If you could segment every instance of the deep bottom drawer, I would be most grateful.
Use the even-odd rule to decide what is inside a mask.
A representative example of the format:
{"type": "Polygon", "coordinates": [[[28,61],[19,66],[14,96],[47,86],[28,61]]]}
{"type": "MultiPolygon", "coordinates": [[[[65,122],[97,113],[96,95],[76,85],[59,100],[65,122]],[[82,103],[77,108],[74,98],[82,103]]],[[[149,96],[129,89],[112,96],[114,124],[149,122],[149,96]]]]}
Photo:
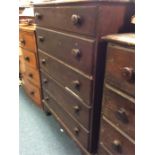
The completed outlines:
{"type": "Polygon", "coordinates": [[[23,85],[27,93],[34,101],[37,105],[41,107],[42,105],[41,100],[41,96],[40,89],[29,82],[26,78],[27,77],[23,77],[23,85]]]}
{"type": "Polygon", "coordinates": [[[134,155],[135,153],[135,148],[134,144],[130,141],[114,128],[107,122],[106,118],[105,117],[103,121],[102,119],[102,124],[100,134],[100,145],[104,145],[113,155],[134,155]]]}
{"type": "MultiPolygon", "coordinates": [[[[84,148],[88,149],[88,143],[89,137],[89,133],[85,133],[87,132],[77,123],[59,106],[56,102],[55,100],[50,97],[48,97],[48,99],[45,98],[43,101],[45,105],[47,104],[50,109],[51,109],[52,113],[56,116],[59,121],[60,119],[60,123],[63,122],[63,125],[64,123],[71,136],[75,136],[73,137],[77,139],[77,141],[79,141],[84,147],[84,148]]],[[[43,94],[45,96],[49,95],[44,91],[43,94]]]]}

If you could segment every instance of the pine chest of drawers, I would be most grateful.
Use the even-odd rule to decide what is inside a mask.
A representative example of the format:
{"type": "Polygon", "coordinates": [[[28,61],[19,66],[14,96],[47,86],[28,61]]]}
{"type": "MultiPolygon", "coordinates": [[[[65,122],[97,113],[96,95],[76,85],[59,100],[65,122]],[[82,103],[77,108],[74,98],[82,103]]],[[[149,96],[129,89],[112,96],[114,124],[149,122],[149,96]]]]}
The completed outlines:
{"type": "Polygon", "coordinates": [[[23,85],[27,93],[39,107],[42,107],[41,96],[41,92],[40,77],[38,59],[37,48],[35,32],[35,26],[20,26],[19,33],[19,48],[21,55],[20,60],[20,64],[21,68],[20,71],[22,75],[22,77],[23,85]]]}
{"type": "Polygon", "coordinates": [[[99,126],[101,104],[103,73],[104,75],[104,59],[102,59],[105,55],[102,44],[100,44],[100,36],[121,31],[129,30],[128,24],[130,23],[130,18],[134,11],[134,3],[112,2],[104,1],[106,2],[90,1],[62,1],[60,2],[54,1],[52,2],[47,2],[38,4],[34,4],[35,18],[37,26],[37,37],[41,75],[44,108],[52,113],[60,123],[62,126],[78,145],[85,154],[95,153],[97,149],[98,134],[99,126]]]}
{"type": "Polygon", "coordinates": [[[99,151],[99,155],[135,155],[135,148],[134,144],[135,136],[135,103],[134,99],[135,93],[135,84],[134,86],[135,78],[135,51],[134,34],[130,33],[126,34],[110,35],[102,39],[108,42],[107,49],[106,63],[106,67],[104,87],[102,105],[101,125],[100,130],[99,151]]]}

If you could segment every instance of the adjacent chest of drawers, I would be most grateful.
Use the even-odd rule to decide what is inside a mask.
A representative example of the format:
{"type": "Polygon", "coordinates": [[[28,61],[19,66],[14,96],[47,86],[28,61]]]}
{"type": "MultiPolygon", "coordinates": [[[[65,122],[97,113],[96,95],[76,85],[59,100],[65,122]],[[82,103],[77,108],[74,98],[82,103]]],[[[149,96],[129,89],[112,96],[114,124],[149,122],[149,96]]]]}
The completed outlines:
{"type": "Polygon", "coordinates": [[[43,92],[43,98],[44,108],[48,109],[56,118],[67,132],[78,145],[85,155],[91,153],[95,153],[97,148],[98,135],[101,105],[102,85],[104,61],[105,53],[102,46],[100,36],[120,31],[129,30],[128,23],[130,22],[130,18],[134,11],[134,4],[121,2],[109,2],[85,1],[81,2],[75,1],[62,1],[60,2],[54,1],[49,3],[34,4],[35,17],[35,21],[37,25],[37,35],[39,59],[43,92]]]}
{"type": "Polygon", "coordinates": [[[39,71],[38,60],[37,47],[35,33],[35,26],[20,26],[19,33],[19,49],[21,54],[20,59],[20,71],[22,75],[22,77],[23,85],[27,93],[34,101],[38,106],[42,107],[41,96],[40,76],[39,71]]]}
{"type": "Polygon", "coordinates": [[[135,84],[134,86],[135,78],[135,53],[134,34],[120,34],[118,35],[109,35],[103,39],[108,42],[107,50],[106,63],[106,69],[104,87],[102,105],[101,125],[100,130],[99,151],[99,155],[135,155],[135,148],[134,144],[135,136],[135,103],[134,99],[135,93],[135,84]]]}

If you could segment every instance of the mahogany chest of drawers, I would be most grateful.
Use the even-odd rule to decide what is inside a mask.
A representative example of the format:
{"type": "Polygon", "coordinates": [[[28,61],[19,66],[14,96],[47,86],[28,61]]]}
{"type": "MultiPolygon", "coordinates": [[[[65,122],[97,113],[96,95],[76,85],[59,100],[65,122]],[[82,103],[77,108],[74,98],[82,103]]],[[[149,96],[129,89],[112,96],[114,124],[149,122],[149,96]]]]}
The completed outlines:
{"type": "Polygon", "coordinates": [[[38,59],[37,48],[35,32],[35,26],[20,26],[19,33],[19,49],[21,54],[20,59],[20,71],[22,75],[23,86],[25,89],[27,93],[39,107],[42,107],[41,96],[41,90],[40,79],[38,59]]]}
{"type": "Polygon", "coordinates": [[[129,31],[130,18],[134,12],[134,4],[129,2],[89,1],[52,1],[38,4],[34,4],[35,20],[37,27],[36,31],[37,37],[39,58],[43,95],[43,99],[44,109],[50,111],[60,123],[67,132],[78,145],[81,149],[83,154],[87,154],[96,153],[97,148],[101,103],[103,74],[105,52],[103,52],[103,48],[100,37],[107,34],[120,32],[129,31]]]}
{"type": "Polygon", "coordinates": [[[105,76],[103,96],[102,104],[101,125],[100,130],[99,151],[99,155],[135,155],[135,148],[134,144],[135,136],[135,103],[134,99],[135,93],[135,84],[134,86],[135,78],[135,51],[134,34],[128,33],[129,34],[124,34],[110,35],[106,37],[103,37],[103,40],[108,42],[107,46],[107,50],[105,76]]]}

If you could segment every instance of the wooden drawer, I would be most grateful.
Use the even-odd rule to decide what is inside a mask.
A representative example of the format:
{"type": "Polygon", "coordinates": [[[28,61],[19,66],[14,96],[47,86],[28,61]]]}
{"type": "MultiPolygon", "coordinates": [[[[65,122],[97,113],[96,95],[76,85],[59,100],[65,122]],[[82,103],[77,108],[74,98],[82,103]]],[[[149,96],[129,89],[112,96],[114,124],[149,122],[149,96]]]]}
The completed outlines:
{"type": "Polygon", "coordinates": [[[55,28],[72,32],[77,32],[75,33],[90,35],[94,36],[95,35],[95,31],[97,16],[97,6],[87,6],[87,10],[85,6],[70,6],[72,7],[64,6],[60,6],[58,7],[35,7],[34,12],[35,10],[35,17],[36,23],[38,26],[45,27],[51,29],[55,28]]]}
{"type": "Polygon", "coordinates": [[[134,155],[135,153],[135,148],[134,144],[127,139],[115,129],[105,120],[103,120],[101,128],[100,139],[100,145],[104,145],[112,154],[113,155],[134,155]]]}
{"type": "Polygon", "coordinates": [[[38,48],[45,52],[46,52],[51,55],[58,58],[59,59],[76,68],[87,74],[91,75],[92,74],[93,64],[93,59],[94,55],[93,50],[94,50],[95,40],[87,39],[80,37],[75,36],[51,30],[50,31],[38,28],[37,31],[38,48]]]}
{"type": "Polygon", "coordinates": [[[73,70],[68,66],[65,64],[56,60],[55,58],[51,57],[50,57],[44,53],[43,53],[39,51],[39,57],[40,65],[42,70],[48,72],[52,78],[53,78],[56,80],[65,87],[69,88],[71,90],[79,96],[81,100],[88,104],[91,104],[92,90],[92,80],[85,76],[84,76],[73,70]]]}
{"type": "Polygon", "coordinates": [[[120,92],[116,90],[117,91],[112,91],[112,89],[108,88],[108,84],[106,88],[105,86],[104,95],[104,97],[102,105],[103,105],[102,107],[103,115],[116,125],[119,128],[127,134],[134,139],[135,137],[135,108],[134,99],[131,98],[127,96],[128,97],[119,94],[120,92]]]}
{"type": "Polygon", "coordinates": [[[40,88],[40,80],[39,71],[30,67],[26,67],[26,70],[25,75],[29,81],[30,81],[35,85],[40,88]]]}
{"type": "Polygon", "coordinates": [[[41,97],[40,88],[37,87],[30,83],[29,82],[25,76],[23,78],[23,85],[25,89],[28,94],[34,101],[37,105],[41,107],[42,103],[41,105],[41,97]]]}
{"type": "Polygon", "coordinates": [[[49,100],[44,101],[43,99],[43,101],[45,105],[47,104],[50,109],[51,110],[53,115],[58,119],[61,124],[62,122],[64,126],[65,124],[65,129],[66,129],[68,130],[72,137],[76,138],[76,140],[80,142],[87,150],[88,146],[89,133],[88,133],[77,123],[72,119],[73,118],[69,116],[68,113],[65,112],[54,99],[50,97],[49,96],[44,90],[44,97],[47,96],[50,98],[47,99],[49,100]]]}
{"type": "Polygon", "coordinates": [[[36,54],[27,50],[23,49],[22,48],[24,61],[26,65],[26,66],[33,67],[31,68],[37,69],[37,65],[36,54]]]}
{"type": "Polygon", "coordinates": [[[135,83],[134,85],[135,77],[135,72],[134,74],[135,68],[135,56],[134,49],[130,49],[121,47],[113,44],[109,44],[107,51],[107,57],[106,70],[106,74],[105,78],[107,82],[111,84],[125,92],[134,96],[135,94],[135,83]]]}
{"type": "Polygon", "coordinates": [[[53,79],[46,74],[44,73],[41,74],[42,80],[42,85],[43,89],[48,91],[52,97],[53,98],[55,99],[58,104],[62,106],[62,108],[66,111],[76,119],[88,130],[89,130],[90,122],[90,117],[91,112],[89,107],[84,106],[79,100],[63,87],[59,84],[53,79]]]}
{"type": "Polygon", "coordinates": [[[36,52],[36,46],[35,33],[33,32],[28,32],[20,30],[19,35],[19,46],[24,48],[33,52],[36,52]]]}

